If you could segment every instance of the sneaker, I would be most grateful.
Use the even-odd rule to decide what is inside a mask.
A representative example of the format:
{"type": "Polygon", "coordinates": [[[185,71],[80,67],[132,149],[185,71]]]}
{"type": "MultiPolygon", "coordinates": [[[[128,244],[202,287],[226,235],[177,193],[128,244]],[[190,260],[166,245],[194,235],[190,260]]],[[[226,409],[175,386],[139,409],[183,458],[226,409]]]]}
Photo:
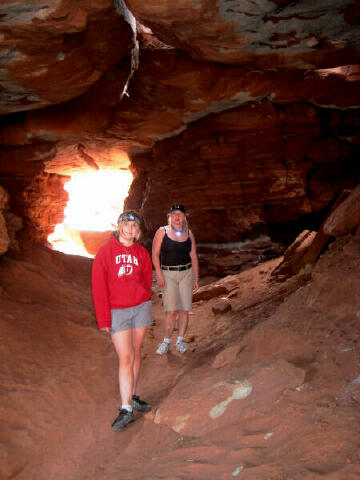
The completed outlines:
{"type": "Polygon", "coordinates": [[[163,341],[158,347],[157,351],[156,349],[156,354],[161,355],[167,354],[170,349],[170,344],[166,342],[163,341]]]}
{"type": "Polygon", "coordinates": [[[139,396],[135,395],[133,395],[132,398],[132,406],[134,410],[141,412],[149,412],[152,408],[147,402],[140,399],[139,396]]]}
{"type": "Polygon", "coordinates": [[[181,353],[185,353],[189,348],[188,344],[183,340],[176,342],[176,350],[181,353]]]}
{"type": "Polygon", "coordinates": [[[133,412],[129,412],[128,410],[124,409],[120,409],[120,412],[118,416],[114,421],[112,424],[112,430],[114,431],[118,431],[123,429],[129,424],[133,422],[134,422],[135,418],[133,412]]]}

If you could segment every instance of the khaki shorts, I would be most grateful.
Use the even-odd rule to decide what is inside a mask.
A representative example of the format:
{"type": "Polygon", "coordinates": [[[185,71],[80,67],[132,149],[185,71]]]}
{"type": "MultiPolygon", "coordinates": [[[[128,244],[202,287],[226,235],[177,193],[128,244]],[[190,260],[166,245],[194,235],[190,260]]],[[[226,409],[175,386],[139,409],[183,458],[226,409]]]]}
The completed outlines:
{"type": "Polygon", "coordinates": [[[175,271],[161,270],[165,281],[165,285],[162,296],[163,302],[163,307],[165,312],[172,311],[192,311],[193,284],[195,279],[193,269],[192,268],[182,271],[175,271]]]}

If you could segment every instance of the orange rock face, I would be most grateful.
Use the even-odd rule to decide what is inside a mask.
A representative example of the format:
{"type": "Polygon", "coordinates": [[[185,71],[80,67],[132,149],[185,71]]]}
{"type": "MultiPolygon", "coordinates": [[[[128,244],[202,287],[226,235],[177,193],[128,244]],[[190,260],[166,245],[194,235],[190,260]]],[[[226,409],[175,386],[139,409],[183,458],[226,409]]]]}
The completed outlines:
{"type": "Polygon", "coordinates": [[[111,423],[118,413],[117,360],[109,337],[97,331],[90,293],[91,260],[62,254],[31,244],[24,244],[20,256],[2,258],[0,269],[0,318],[2,402],[1,406],[2,438],[0,472],[3,479],[45,480],[120,478],[126,480],[169,479],[204,480],[248,477],[254,480],[292,478],[313,478],[357,479],[360,472],[358,453],[360,437],[359,321],[360,257],[359,237],[350,235],[335,241],[331,249],[323,254],[308,278],[298,275],[280,284],[272,282],[271,272],[278,263],[278,258],[215,283],[236,292],[230,299],[232,310],[215,316],[211,309],[223,294],[194,303],[186,338],[191,348],[184,356],[172,348],[166,356],[155,355],[158,342],[162,340],[164,315],[160,299],[153,294],[153,324],[146,332],[141,373],[138,386],[139,394],[153,406],[146,416],[136,411],[134,424],[122,432],[113,433],[111,423]]]}
{"type": "Polygon", "coordinates": [[[59,2],[50,0],[45,3],[40,1],[28,2],[27,9],[21,1],[2,2],[0,12],[2,20],[1,31],[1,47],[4,53],[3,60],[5,66],[6,90],[7,94],[0,103],[1,114],[40,108],[48,105],[57,104],[78,96],[85,92],[107,71],[113,68],[128,51],[131,41],[131,29],[115,12],[108,1],[91,2],[82,0],[76,3],[76,7],[65,1],[59,2]]]}
{"type": "MultiPolygon", "coordinates": [[[[357,0],[290,1],[128,0],[3,0],[0,5],[0,361],[1,394],[0,478],[22,480],[107,479],[252,479],[350,480],[360,478],[359,452],[360,434],[359,320],[360,260],[359,192],[360,106],[360,10],[357,0]],[[196,293],[186,338],[190,350],[183,356],[173,348],[163,358],[154,353],[163,336],[164,315],[159,288],[153,285],[153,323],[145,335],[139,394],[154,407],[146,417],[137,412],[135,422],[124,434],[114,435],[110,427],[120,405],[116,357],[109,337],[97,332],[90,291],[91,260],[52,251],[43,246],[54,225],[62,220],[67,195],[62,186],[72,173],[106,169],[130,169],[135,177],[125,206],[141,211],[146,225],[144,240],[148,246],[156,229],[165,223],[170,203],[179,202],[186,206],[199,249],[201,289],[196,293]],[[311,244],[295,245],[281,284],[271,275],[282,262],[280,239],[287,243],[304,231],[315,231],[323,225],[311,244]],[[346,202],[324,219],[345,188],[353,191],[346,202]],[[236,244],[224,254],[223,242],[236,244]],[[323,252],[328,235],[332,246],[323,252]]],[[[73,236],[94,254],[110,232],[75,232],[73,236]]]]}
{"type": "Polygon", "coordinates": [[[0,188],[0,255],[4,253],[8,250],[9,242],[10,242],[9,235],[7,230],[6,223],[4,216],[4,211],[8,206],[8,196],[6,191],[1,187],[0,188]]]}
{"type": "Polygon", "coordinates": [[[52,174],[44,174],[37,177],[31,182],[23,193],[24,215],[30,223],[29,236],[34,240],[40,240],[46,245],[48,235],[53,232],[55,226],[63,221],[64,215],[64,211],[68,198],[68,194],[63,188],[64,184],[69,178],[52,174]]]}
{"type": "MultiPolygon", "coordinates": [[[[315,479],[347,480],[360,478],[359,451],[360,356],[359,351],[360,230],[358,201],[360,132],[360,12],[357,0],[290,1],[128,0],[3,0],[0,5],[0,351],[1,406],[0,477],[6,479],[26,480],[103,479],[142,480],[157,479],[315,479]],[[52,251],[43,245],[55,224],[62,220],[67,194],[62,187],[71,173],[106,169],[130,169],[135,177],[125,206],[141,211],[146,225],[144,240],[148,246],[156,229],[165,223],[170,203],[185,203],[192,229],[199,244],[199,256],[202,287],[195,296],[186,338],[190,348],[183,356],[172,347],[167,357],[154,354],[163,336],[164,315],[159,288],[153,285],[153,323],[146,334],[138,393],[154,407],[145,417],[136,412],[136,422],[116,438],[110,426],[120,404],[115,356],[110,338],[97,332],[90,291],[91,260],[52,251]],[[316,231],[321,223],[325,229],[312,242],[293,249],[294,256],[280,284],[270,274],[281,264],[279,239],[287,243],[303,231],[316,231]],[[322,223],[345,188],[354,192],[322,223]],[[327,236],[332,236],[331,249],[321,252],[327,236]],[[223,242],[236,244],[224,254],[223,242]]],[[[110,232],[74,232],[93,254],[110,232]]]]}
{"type": "Polygon", "coordinates": [[[0,182],[10,194],[10,209],[24,217],[26,227],[40,242],[61,216],[65,195],[59,187],[58,201],[50,190],[51,204],[22,194],[42,173],[63,175],[100,168],[131,168],[135,179],[126,205],[140,210],[146,218],[149,239],[163,220],[169,204],[176,200],[187,205],[198,240],[212,242],[235,241],[265,233],[282,233],[291,227],[291,240],[306,227],[315,228],[342,189],[354,187],[360,180],[357,158],[359,153],[360,57],[359,13],[355,5],[344,0],[303,5],[282,1],[249,3],[245,6],[239,2],[174,2],[129,0],[126,4],[138,22],[136,30],[130,12],[122,14],[119,1],[116,10],[110,0],[82,0],[73,7],[68,1],[50,2],[4,2],[0,8],[2,65],[0,110],[3,114],[0,130],[1,151],[0,182]],[[139,53],[136,57],[136,39],[139,43],[139,53]]]}
{"type": "MultiPolygon", "coordinates": [[[[307,215],[316,213],[326,208],[343,189],[360,181],[358,169],[354,169],[352,179],[348,174],[348,161],[352,162],[353,148],[336,136],[331,114],[302,104],[290,106],[277,106],[265,100],[255,105],[249,104],[230,111],[213,115],[199,122],[189,130],[175,138],[164,141],[154,149],[146,164],[141,156],[139,160],[139,168],[148,170],[146,198],[142,206],[149,230],[153,232],[158,224],[165,221],[165,213],[173,201],[185,204],[190,212],[190,222],[199,242],[235,242],[246,237],[250,238],[257,234],[270,232],[269,225],[298,221],[307,215]]],[[[137,165],[135,156],[133,163],[137,165]]]]}
{"type": "Polygon", "coordinates": [[[128,0],[127,5],[141,23],[148,25],[163,42],[186,51],[196,59],[226,63],[247,65],[256,63],[263,68],[282,68],[286,66],[297,68],[315,67],[321,65],[333,66],[338,64],[341,52],[346,64],[349,59],[359,58],[352,48],[354,36],[358,42],[359,34],[357,27],[359,19],[358,8],[350,3],[337,2],[324,2],[320,5],[313,3],[306,6],[282,0],[270,2],[209,2],[205,0],[190,2],[183,0],[176,0],[170,3],[156,0],[143,1],[139,0],[128,0]],[[340,3],[343,9],[341,14],[337,14],[340,3]],[[334,34],[338,36],[338,43],[333,42],[334,34]],[[181,15],[181,21],[173,21],[181,15]]]}

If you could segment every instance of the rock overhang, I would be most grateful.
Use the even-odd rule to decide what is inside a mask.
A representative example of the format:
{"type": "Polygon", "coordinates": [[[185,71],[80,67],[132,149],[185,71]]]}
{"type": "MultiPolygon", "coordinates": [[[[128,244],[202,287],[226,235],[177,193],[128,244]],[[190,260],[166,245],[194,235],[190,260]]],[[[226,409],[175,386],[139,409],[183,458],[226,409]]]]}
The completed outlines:
{"type": "MultiPolygon", "coordinates": [[[[239,184],[237,192],[249,190],[240,173],[246,163],[253,178],[257,178],[256,172],[269,166],[264,159],[278,159],[286,168],[276,168],[280,186],[287,182],[295,162],[298,176],[306,177],[299,190],[306,193],[297,202],[295,218],[326,206],[338,192],[327,178],[321,179],[324,160],[309,161],[317,154],[311,152],[318,136],[323,139],[322,148],[328,143],[331,171],[336,154],[337,170],[345,188],[349,183],[349,166],[353,167],[360,140],[356,131],[359,114],[359,17],[355,3],[348,0],[301,5],[288,2],[199,2],[179,1],[171,3],[160,1],[141,2],[130,0],[125,3],[137,20],[140,49],[139,67],[130,79],[128,96],[122,94],[131,69],[130,55],[134,37],[130,27],[108,0],[94,4],[83,0],[74,11],[64,2],[42,2],[41,16],[24,23],[23,12],[31,11],[12,2],[2,7],[4,12],[1,41],[5,52],[25,51],[28,65],[17,63],[15,72],[19,78],[10,86],[6,60],[12,58],[4,54],[3,74],[4,112],[19,112],[16,120],[4,115],[0,136],[5,149],[7,173],[14,164],[14,174],[27,165],[40,165],[46,175],[66,175],[91,168],[131,168],[137,181],[130,193],[129,205],[157,217],[171,196],[184,197],[194,214],[199,211],[192,200],[196,186],[192,186],[192,198],[186,190],[169,188],[169,182],[177,182],[192,165],[204,173],[197,188],[201,206],[204,183],[217,202],[208,204],[212,208],[244,210],[249,205],[242,195],[235,195],[233,203],[225,199],[226,185],[239,184]],[[227,157],[227,182],[213,183],[215,157],[223,162],[227,157]],[[25,85],[33,103],[23,98],[20,87],[18,97],[11,99],[17,84],[25,85]],[[168,169],[179,173],[164,182],[161,165],[165,161],[168,169]],[[169,189],[160,202],[149,185],[169,189]],[[65,47],[76,56],[68,65],[60,54],[65,47]],[[239,121],[228,122],[229,132],[224,126],[227,111],[239,121]],[[197,132],[210,128],[211,137],[196,138],[197,132]],[[177,147],[181,149],[185,161],[179,170],[177,147]],[[274,114],[264,115],[263,105],[270,105],[274,114]],[[46,71],[57,69],[60,75],[46,76],[46,71]],[[167,151],[167,158],[159,160],[159,151],[167,151]],[[81,69],[84,62],[90,62],[91,69],[81,69]],[[250,138],[258,139],[249,150],[250,138]],[[41,157],[33,152],[43,150],[41,157]],[[335,146],[340,140],[344,148],[335,146]],[[302,153],[295,156],[296,147],[302,153]]],[[[276,210],[275,206],[263,200],[256,202],[257,209],[276,210]]],[[[282,222],[289,197],[289,191],[283,199],[280,192],[276,201],[284,204],[282,222]]],[[[246,232],[234,229],[233,235],[240,236],[246,232]]],[[[360,180],[355,170],[352,182],[360,180]]],[[[264,215],[260,224],[268,221],[264,215]]]]}

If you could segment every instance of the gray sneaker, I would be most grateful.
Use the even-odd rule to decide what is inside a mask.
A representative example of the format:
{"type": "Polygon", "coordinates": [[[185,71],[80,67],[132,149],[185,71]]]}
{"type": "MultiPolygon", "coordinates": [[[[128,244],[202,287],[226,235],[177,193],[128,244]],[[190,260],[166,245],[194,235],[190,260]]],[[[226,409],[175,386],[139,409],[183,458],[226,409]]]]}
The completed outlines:
{"type": "Polygon", "coordinates": [[[181,353],[185,353],[189,348],[188,344],[183,340],[176,342],[176,350],[181,353]]]}
{"type": "Polygon", "coordinates": [[[161,355],[167,354],[170,349],[170,344],[166,342],[163,341],[158,347],[157,351],[156,349],[156,354],[161,355]]]}
{"type": "Polygon", "coordinates": [[[133,422],[134,422],[135,418],[134,414],[125,409],[120,409],[120,412],[118,416],[114,421],[112,424],[112,430],[114,431],[118,431],[123,429],[129,424],[133,422]]]}
{"type": "Polygon", "coordinates": [[[148,403],[139,398],[139,396],[135,395],[133,395],[132,398],[132,406],[134,410],[141,412],[149,412],[152,408],[148,403]]]}

